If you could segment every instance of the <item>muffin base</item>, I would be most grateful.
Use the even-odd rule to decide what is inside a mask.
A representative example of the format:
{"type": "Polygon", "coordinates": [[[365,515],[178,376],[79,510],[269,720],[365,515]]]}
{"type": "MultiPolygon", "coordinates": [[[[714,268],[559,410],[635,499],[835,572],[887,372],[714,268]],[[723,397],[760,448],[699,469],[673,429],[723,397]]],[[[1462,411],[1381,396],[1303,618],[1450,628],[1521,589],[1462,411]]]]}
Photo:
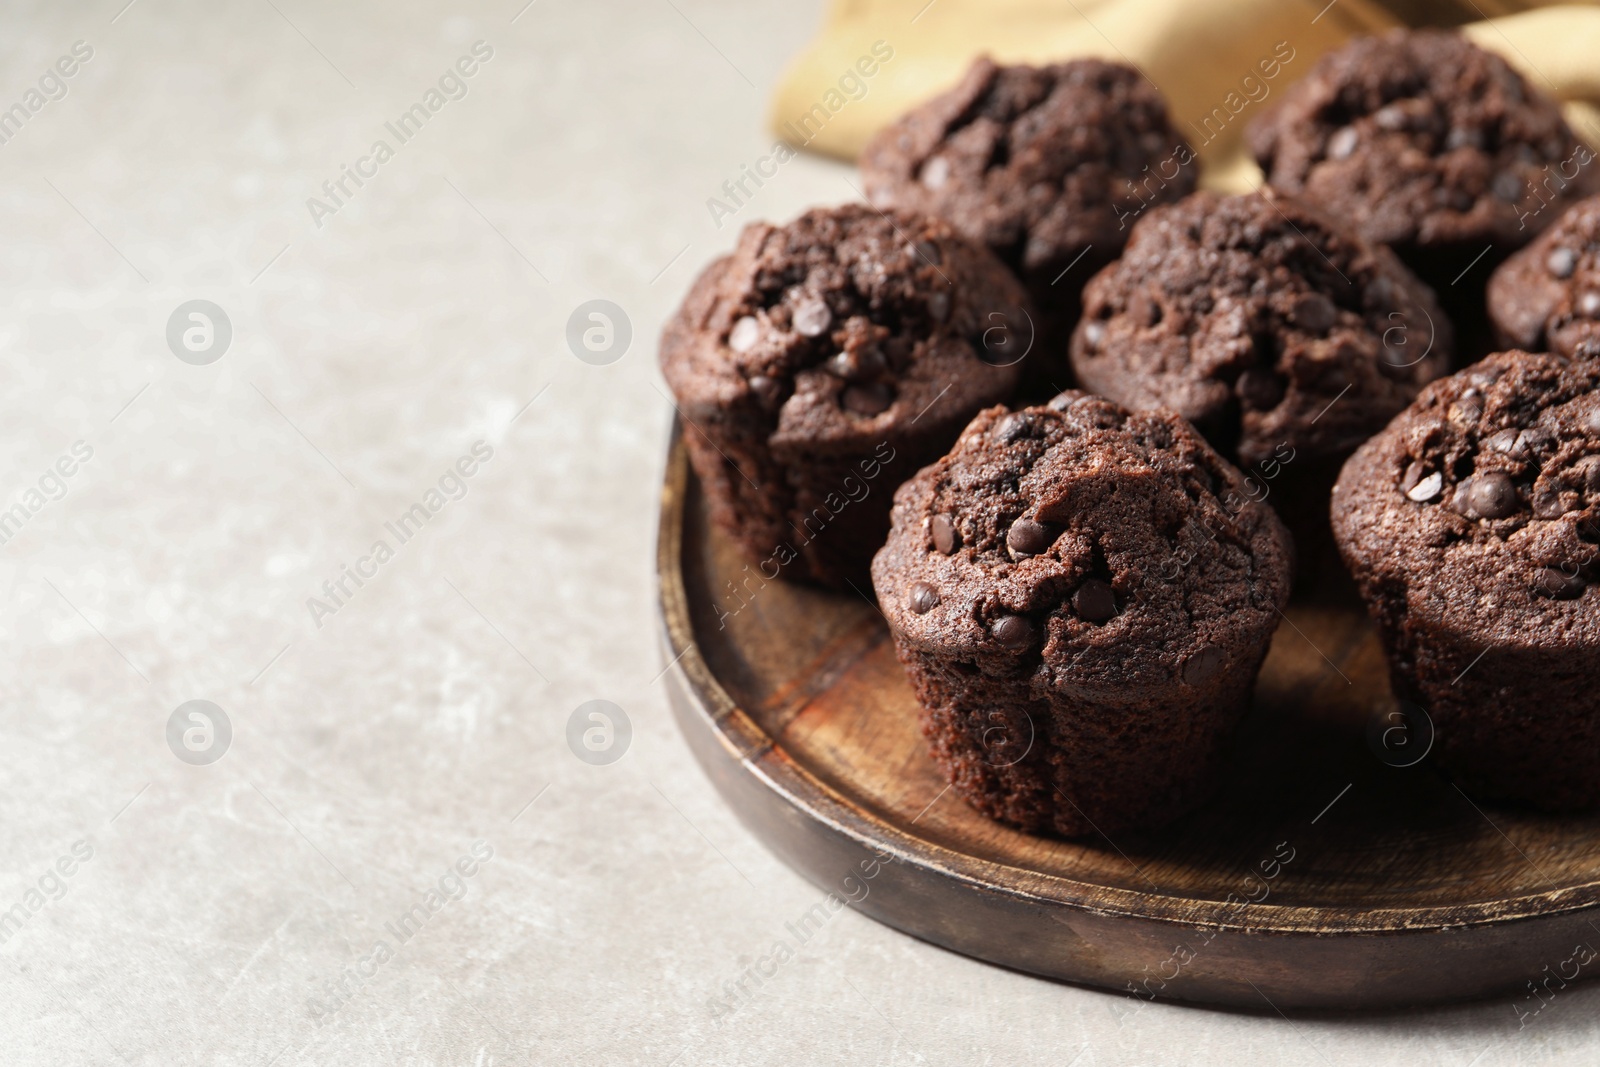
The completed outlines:
{"type": "Polygon", "coordinates": [[[893,491],[920,468],[938,458],[959,431],[959,426],[934,425],[929,433],[886,438],[870,451],[846,454],[791,450],[778,456],[762,441],[728,435],[714,441],[698,428],[685,428],[684,439],[694,468],[706,486],[713,518],[764,577],[805,581],[832,588],[870,593],[870,560],[887,538],[893,491]],[[758,486],[783,486],[782,492],[762,491],[758,486]]]}
{"type": "Polygon", "coordinates": [[[1517,647],[1484,643],[1482,636],[1461,634],[1411,618],[1399,591],[1383,591],[1374,599],[1371,610],[1385,637],[1393,692],[1426,710],[1435,732],[1432,756],[1435,765],[1475,798],[1519,803],[1550,812],[1569,812],[1600,808],[1600,778],[1593,769],[1600,752],[1600,649],[1517,647]]]}
{"type": "Polygon", "coordinates": [[[1095,694],[1038,694],[1028,674],[996,675],[982,665],[900,647],[898,652],[920,704],[920,722],[932,755],[957,793],[982,814],[1023,830],[1073,836],[1158,828],[1195,809],[1214,792],[1234,728],[1247,712],[1264,651],[1251,662],[1230,663],[1210,682],[1192,688],[1175,680],[1168,690],[1096,699],[1095,694]]]}

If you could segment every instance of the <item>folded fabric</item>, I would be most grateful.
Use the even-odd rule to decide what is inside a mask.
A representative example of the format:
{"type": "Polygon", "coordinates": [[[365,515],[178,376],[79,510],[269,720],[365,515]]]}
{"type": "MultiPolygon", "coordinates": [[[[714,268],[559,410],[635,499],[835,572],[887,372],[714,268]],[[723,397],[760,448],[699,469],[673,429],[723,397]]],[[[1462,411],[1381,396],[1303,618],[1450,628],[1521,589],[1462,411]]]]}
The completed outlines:
{"type": "MultiPolygon", "coordinates": [[[[1041,63],[1093,55],[1134,65],[1165,95],[1174,117],[1204,161],[1202,185],[1234,191],[1256,187],[1261,176],[1243,148],[1243,131],[1282,88],[1308,71],[1317,58],[1358,34],[1377,32],[1418,19],[1438,20],[1439,10],[1414,3],[1362,0],[958,0],[834,0],[819,37],[796,59],[779,86],[769,111],[773,131],[789,145],[853,160],[872,133],[908,109],[955,83],[979,53],[1003,62],[1041,63]]],[[[1575,129],[1593,145],[1600,141],[1600,8],[1566,3],[1475,22],[1464,29],[1477,44],[1502,55],[1529,79],[1564,102],[1575,129]]],[[[1526,2],[1476,0],[1468,9],[1490,15],[1530,5],[1526,2]]]]}
{"type": "Polygon", "coordinates": [[[1595,61],[1600,52],[1600,6],[1567,4],[1474,23],[1462,29],[1477,45],[1500,54],[1535,85],[1563,102],[1566,116],[1576,132],[1592,146],[1600,147],[1600,64],[1595,61]]]}

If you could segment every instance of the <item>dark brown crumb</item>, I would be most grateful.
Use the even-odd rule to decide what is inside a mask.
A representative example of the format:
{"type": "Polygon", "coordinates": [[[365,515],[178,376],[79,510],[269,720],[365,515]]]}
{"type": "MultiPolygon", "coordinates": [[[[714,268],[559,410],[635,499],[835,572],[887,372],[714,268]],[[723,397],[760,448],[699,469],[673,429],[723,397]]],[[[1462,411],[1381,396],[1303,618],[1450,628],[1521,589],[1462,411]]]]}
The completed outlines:
{"type": "Polygon", "coordinates": [[[980,57],[956,87],[913,110],[880,132],[863,152],[860,163],[868,197],[875,205],[920,211],[947,219],[962,233],[987,245],[1022,278],[1046,320],[1036,347],[1037,374],[1066,384],[1061,348],[1077,315],[1079,290],[1096,269],[1115,257],[1127,238],[1130,221],[1149,205],[1174,201],[1194,190],[1198,172],[1193,150],[1173,126],[1161,95],[1133,68],[1092,58],[1040,67],[1002,66],[980,57]]]}
{"type": "Polygon", "coordinates": [[[1488,309],[1499,341],[1506,346],[1576,355],[1582,349],[1600,347],[1600,195],[1574,205],[1527,247],[1511,256],[1489,281],[1488,309]]]}
{"type": "Polygon", "coordinates": [[[1454,32],[1420,29],[1359,38],[1325,57],[1249,129],[1251,144],[1270,185],[1305,196],[1372,240],[1394,245],[1403,258],[1429,248],[1462,249],[1468,257],[1491,245],[1503,252],[1522,246],[1573,202],[1600,189],[1592,154],[1566,123],[1556,102],[1533,87],[1502,59],[1454,32]]]}
{"type": "Polygon", "coordinates": [[[987,250],[959,236],[944,222],[851,205],[810,211],[786,226],[747,226],[734,252],[707,267],[663,332],[661,369],[678,402],[690,456],[707,494],[713,517],[767,575],[865,587],[869,560],[887,532],[890,493],[903,478],[944,451],[976,410],[1010,396],[1020,372],[984,347],[994,314],[1016,315],[1027,300],[1020,286],[987,250]]]}
{"type": "Polygon", "coordinates": [[[1383,246],[1371,245],[1306,204],[1269,190],[1262,194],[1229,197],[1207,191],[1150,212],[1137,224],[1123,257],[1100,273],[1085,290],[1085,314],[1072,340],[1073,367],[1083,386],[1136,409],[1171,408],[1192,421],[1216,447],[1248,467],[1276,456],[1342,457],[1410,403],[1422,385],[1449,370],[1452,329],[1430,292],[1383,246]]]}
{"type": "Polygon", "coordinates": [[[1270,508],[1249,498],[1242,475],[1172,413],[1130,413],[1109,401],[1070,391],[1042,406],[1011,412],[996,407],[979,414],[946,457],[925,468],[897,491],[890,539],[874,560],[873,585],[923,709],[924,733],[956,789],[980,811],[1026,829],[1075,834],[1153,825],[1175,818],[1204,798],[1234,724],[1248,705],[1257,672],[1289,592],[1289,536],[1270,508]]]}
{"type": "Polygon", "coordinates": [[[1348,461],[1333,494],[1334,528],[1343,554],[1383,634],[1396,695],[1420,705],[1435,722],[1439,762],[1468,790],[1484,797],[1514,799],[1557,810],[1600,804],[1600,771],[1594,759],[1600,733],[1593,692],[1600,669],[1600,615],[1592,588],[1600,568],[1600,362],[1513,351],[1495,356],[1426,388],[1416,402],[1348,461]]]}

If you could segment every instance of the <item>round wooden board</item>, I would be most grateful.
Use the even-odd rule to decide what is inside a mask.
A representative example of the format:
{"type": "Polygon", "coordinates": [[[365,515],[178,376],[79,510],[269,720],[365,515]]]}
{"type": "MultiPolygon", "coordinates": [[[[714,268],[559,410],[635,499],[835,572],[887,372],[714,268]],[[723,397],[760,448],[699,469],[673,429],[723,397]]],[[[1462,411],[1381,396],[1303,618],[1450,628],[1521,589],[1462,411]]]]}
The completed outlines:
{"type": "Polygon", "coordinates": [[[1163,832],[1071,841],[1023,834],[981,817],[952,792],[924,748],[914,699],[869,589],[857,597],[762,578],[707,521],[699,487],[675,433],[663,491],[658,561],[664,640],[677,722],[710,778],[748,827],[802,875],[881,922],[954,951],[1018,969],[1131,994],[1260,1009],[1375,1009],[1487,996],[1505,997],[1508,1012],[1540,1007],[1531,985],[1587,976],[1600,939],[1600,817],[1558,817],[1476,804],[1424,763],[1401,769],[1378,760],[1366,740],[1369,719],[1394,708],[1375,632],[1350,593],[1292,603],[1273,643],[1227,785],[1206,808],[1163,832]]]}

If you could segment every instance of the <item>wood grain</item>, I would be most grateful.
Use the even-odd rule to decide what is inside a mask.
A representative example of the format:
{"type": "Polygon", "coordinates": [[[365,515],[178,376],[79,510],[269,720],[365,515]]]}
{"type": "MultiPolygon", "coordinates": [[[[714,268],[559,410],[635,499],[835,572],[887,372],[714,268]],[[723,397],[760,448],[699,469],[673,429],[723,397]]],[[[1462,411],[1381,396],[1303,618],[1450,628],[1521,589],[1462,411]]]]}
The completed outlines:
{"type": "Polygon", "coordinates": [[[1068,841],[1023,834],[984,819],[951,793],[924,750],[915,703],[869,589],[852,596],[761,578],[706,521],[699,490],[675,435],[664,484],[658,554],[663,636],[679,726],[711,779],[748,826],[791,865],[824,889],[861,899],[853,906],[891,926],[959,952],[1034,973],[1114,989],[1132,997],[1189,1000],[1258,1008],[1382,1008],[1494,995],[1530,1010],[1539,1005],[1527,984],[1572,971],[1575,946],[1600,943],[1600,817],[1560,817],[1477,805],[1425,764],[1396,768],[1377,759],[1366,740],[1368,720],[1393,708],[1375,632],[1343,582],[1292,603],[1273,643],[1225,790],[1201,812],[1160,833],[1068,841]]]}

